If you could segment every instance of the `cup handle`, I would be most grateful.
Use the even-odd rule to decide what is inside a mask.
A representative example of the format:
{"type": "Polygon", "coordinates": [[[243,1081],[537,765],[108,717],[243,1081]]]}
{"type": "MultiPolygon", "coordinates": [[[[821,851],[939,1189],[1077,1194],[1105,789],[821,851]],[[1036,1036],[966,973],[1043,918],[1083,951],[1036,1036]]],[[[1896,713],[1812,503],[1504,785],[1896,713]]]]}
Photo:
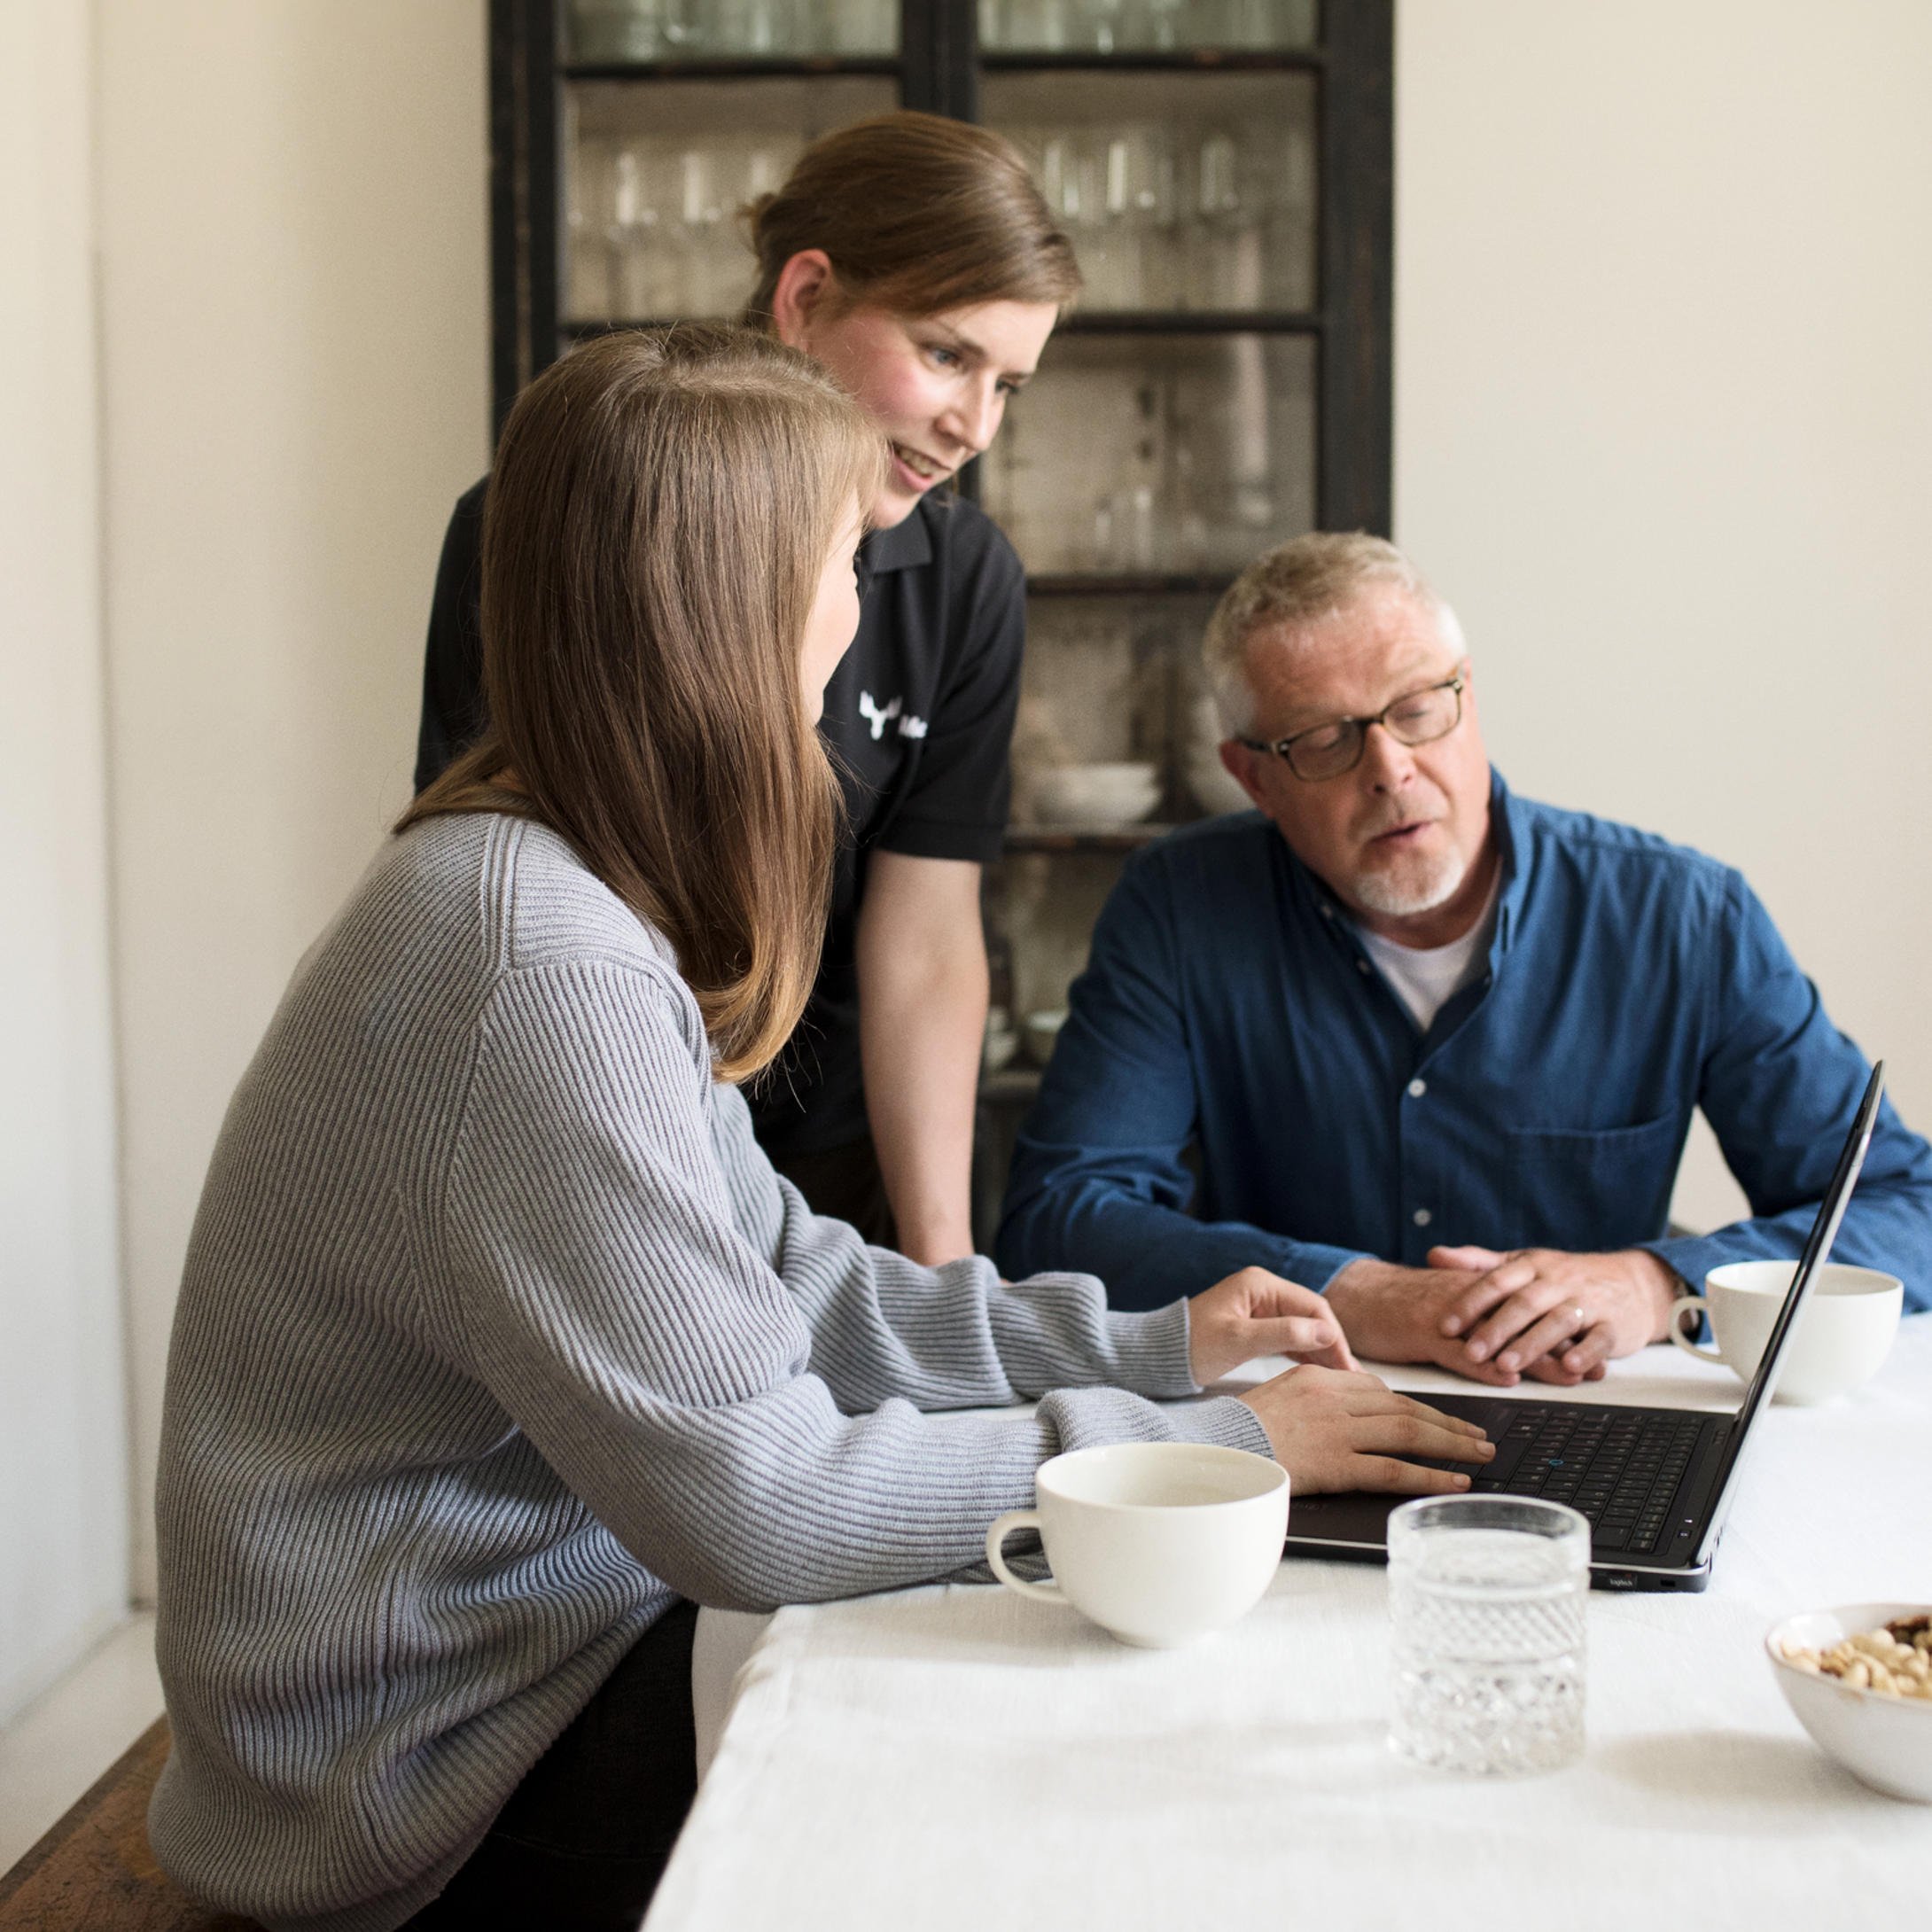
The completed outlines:
{"type": "Polygon", "coordinates": [[[1721,1365],[1723,1360],[1720,1352],[1714,1347],[1702,1345],[1693,1340],[1686,1331],[1684,1319],[1687,1313],[1695,1313],[1701,1320],[1708,1311],[1708,1298],[1699,1294],[1690,1294],[1676,1299],[1670,1312],[1668,1334],[1671,1342],[1702,1360],[1721,1365]]]}
{"type": "Polygon", "coordinates": [[[1024,1579],[1011,1572],[1003,1559],[1003,1544],[1010,1535],[1022,1529],[1038,1529],[1041,1523],[1039,1510],[1024,1509],[1004,1513],[988,1529],[985,1545],[986,1559],[996,1578],[1005,1586],[1024,1596],[1055,1604],[1065,1604],[1068,1601],[1056,1583],[1039,1584],[1024,1579]]]}

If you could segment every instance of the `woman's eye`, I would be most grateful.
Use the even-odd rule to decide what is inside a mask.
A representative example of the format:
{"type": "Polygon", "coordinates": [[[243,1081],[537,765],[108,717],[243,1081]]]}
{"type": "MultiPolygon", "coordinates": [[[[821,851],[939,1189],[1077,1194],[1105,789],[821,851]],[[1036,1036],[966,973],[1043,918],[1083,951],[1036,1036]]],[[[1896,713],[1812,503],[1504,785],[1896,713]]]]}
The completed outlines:
{"type": "Polygon", "coordinates": [[[936,362],[942,366],[950,367],[957,366],[961,361],[957,353],[949,348],[935,345],[931,347],[929,352],[936,362]]]}

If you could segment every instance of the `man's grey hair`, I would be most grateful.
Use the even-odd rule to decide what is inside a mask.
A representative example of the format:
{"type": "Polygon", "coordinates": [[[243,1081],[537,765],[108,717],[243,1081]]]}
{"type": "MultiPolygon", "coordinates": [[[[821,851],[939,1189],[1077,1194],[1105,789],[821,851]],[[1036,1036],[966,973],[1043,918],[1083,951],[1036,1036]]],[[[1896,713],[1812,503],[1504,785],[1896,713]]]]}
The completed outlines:
{"type": "Polygon", "coordinates": [[[1254,701],[1246,670],[1246,647],[1257,630],[1279,627],[1292,631],[1319,624],[1342,612],[1365,592],[1387,588],[1403,593],[1433,613],[1442,637],[1460,658],[1464,650],[1462,630],[1453,612],[1401,551],[1388,541],[1361,532],[1309,534],[1282,543],[1253,561],[1223,596],[1207,622],[1203,648],[1206,674],[1224,730],[1232,737],[1249,734],[1253,729],[1254,701]]]}

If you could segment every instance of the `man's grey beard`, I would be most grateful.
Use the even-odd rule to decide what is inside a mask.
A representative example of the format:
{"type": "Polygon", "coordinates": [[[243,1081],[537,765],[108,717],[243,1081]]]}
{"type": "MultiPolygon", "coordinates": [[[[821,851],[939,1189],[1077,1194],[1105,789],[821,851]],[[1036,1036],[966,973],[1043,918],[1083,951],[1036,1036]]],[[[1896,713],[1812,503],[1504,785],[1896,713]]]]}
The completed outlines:
{"type": "Polygon", "coordinates": [[[1462,884],[1468,870],[1467,858],[1457,850],[1445,852],[1421,879],[1404,884],[1389,873],[1362,873],[1351,882],[1355,900],[1368,910],[1388,916],[1406,917],[1433,910],[1448,901],[1462,884]]]}

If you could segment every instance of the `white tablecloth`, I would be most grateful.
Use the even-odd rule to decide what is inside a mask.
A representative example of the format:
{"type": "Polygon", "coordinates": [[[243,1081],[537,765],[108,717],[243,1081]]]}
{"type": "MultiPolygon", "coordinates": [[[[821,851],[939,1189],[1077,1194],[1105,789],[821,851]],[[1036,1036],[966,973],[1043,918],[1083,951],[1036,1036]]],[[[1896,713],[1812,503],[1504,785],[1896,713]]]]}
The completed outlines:
{"type": "MultiPolygon", "coordinates": [[[[1761,1648],[1766,1627],[1797,1609],[1880,1598],[1932,1601],[1932,1315],[1910,1320],[1879,1379],[1826,1408],[1774,1407],[1757,1430],[1708,1593],[1591,1596],[1587,1753],[1581,1765],[1547,1777],[1500,1783],[1422,1772],[1386,1749],[1385,1572],[1375,1567],[1289,1561],[1258,1609],[1232,1632],[1180,1653],[1130,1651],[1068,1612],[984,1586],[939,1586],[744,1619],[706,1614],[700,1625],[700,1753],[716,1753],[650,1918],[650,1932],[738,1932],[752,1927],[976,1928],[1016,1909],[1051,1925],[1171,1929],[1227,1922],[1488,1932],[1500,1926],[1887,1928],[1932,1923],[1932,1811],[1870,1793],[1815,1749],[1784,1705],[1761,1648]],[[748,1648],[721,1730],[719,1675],[748,1648]]],[[[1734,1406],[1737,1383],[1671,1350],[1651,1350],[1589,1392],[1606,1399],[1734,1406]]],[[[1442,1385],[1429,1371],[1390,1372],[1407,1386],[1442,1385]]]]}

